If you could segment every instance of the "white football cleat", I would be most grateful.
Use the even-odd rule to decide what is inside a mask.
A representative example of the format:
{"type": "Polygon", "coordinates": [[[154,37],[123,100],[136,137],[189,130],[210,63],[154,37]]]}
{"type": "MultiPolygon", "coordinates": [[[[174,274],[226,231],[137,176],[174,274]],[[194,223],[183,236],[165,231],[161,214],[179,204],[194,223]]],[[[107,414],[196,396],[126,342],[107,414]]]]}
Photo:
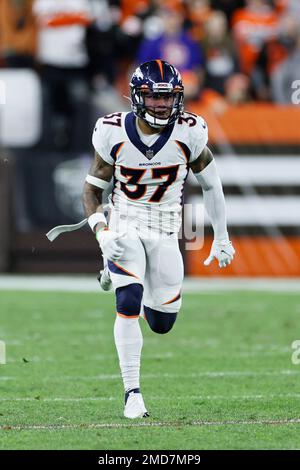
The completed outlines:
{"type": "Polygon", "coordinates": [[[149,413],[148,413],[144,403],[142,395],[139,389],[133,389],[125,393],[125,401],[124,416],[129,419],[144,418],[149,417],[149,413]]]}
{"type": "Polygon", "coordinates": [[[111,280],[109,271],[108,266],[105,266],[103,270],[100,271],[100,275],[98,278],[101,288],[105,291],[109,291],[112,287],[112,282],[111,280]]]}

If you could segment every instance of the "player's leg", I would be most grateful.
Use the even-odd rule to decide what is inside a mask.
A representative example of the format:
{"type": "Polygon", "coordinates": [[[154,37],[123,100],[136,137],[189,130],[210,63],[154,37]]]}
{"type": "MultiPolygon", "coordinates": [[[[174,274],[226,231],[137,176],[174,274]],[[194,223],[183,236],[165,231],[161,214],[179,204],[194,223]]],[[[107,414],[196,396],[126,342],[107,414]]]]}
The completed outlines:
{"type": "Polygon", "coordinates": [[[140,363],[143,340],[142,334],[139,323],[139,317],[141,308],[143,293],[143,285],[145,269],[145,254],[143,244],[131,228],[128,232],[128,236],[122,237],[120,244],[124,249],[124,255],[116,262],[108,260],[108,266],[112,283],[116,298],[116,317],[114,327],[114,337],[119,359],[120,366],[125,392],[125,405],[124,416],[130,418],[135,418],[147,416],[147,412],[140,391],[140,363]]]}
{"type": "Polygon", "coordinates": [[[147,265],[144,284],[144,316],[152,330],[157,333],[162,334],[168,333],[172,328],[175,322],[181,306],[181,293],[183,277],[183,262],[181,253],[179,249],[177,234],[166,236],[159,241],[151,240],[145,242],[147,261],[147,265]]]}

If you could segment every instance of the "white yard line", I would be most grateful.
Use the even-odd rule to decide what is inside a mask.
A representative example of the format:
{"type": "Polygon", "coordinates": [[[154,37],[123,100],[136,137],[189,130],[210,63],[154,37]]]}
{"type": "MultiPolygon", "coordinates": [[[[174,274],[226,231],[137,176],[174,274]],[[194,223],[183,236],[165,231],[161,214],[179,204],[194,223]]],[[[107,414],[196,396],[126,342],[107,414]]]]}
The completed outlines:
{"type": "Polygon", "coordinates": [[[173,422],[152,422],[142,421],[130,423],[98,423],[66,424],[40,425],[1,425],[0,430],[15,430],[19,431],[26,430],[56,430],[60,431],[65,430],[85,430],[104,429],[102,428],[111,429],[129,428],[168,427],[189,427],[193,426],[197,427],[206,426],[230,426],[253,425],[281,425],[300,424],[300,418],[296,418],[292,419],[286,419],[270,420],[266,419],[258,420],[235,420],[213,421],[198,420],[185,423],[175,421],[173,422]]]}
{"type": "MultiPolygon", "coordinates": [[[[96,276],[66,275],[0,275],[0,290],[56,291],[75,292],[94,292],[107,295],[110,293],[101,291],[96,276]]],[[[300,278],[249,278],[213,278],[185,278],[183,286],[183,291],[187,293],[192,292],[204,293],[214,291],[222,291],[240,290],[253,291],[253,290],[277,292],[291,292],[300,293],[300,278]]]]}
{"type": "MultiPolygon", "coordinates": [[[[226,401],[237,400],[241,401],[254,400],[263,400],[290,399],[300,399],[300,393],[288,393],[286,394],[277,394],[261,395],[259,394],[247,395],[192,395],[176,396],[176,400],[180,401],[193,400],[218,401],[226,401]]],[[[44,402],[87,402],[110,401],[119,401],[121,400],[119,396],[114,396],[106,397],[102,396],[102,397],[34,397],[0,397],[0,402],[37,402],[35,403],[44,402]]],[[[172,399],[167,396],[153,396],[149,395],[146,400],[161,401],[169,401],[172,399]]]]}
{"type": "MultiPolygon", "coordinates": [[[[205,377],[207,378],[246,377],[289,376],[300,376],[300,368],[295,370],[265,371],[258,372],[254,371],[208,371],[185,374],[166,373],[158,374],[147,374],[143,375],[143,380],[150,379],[150,380],[162,378],[178,380],[179,379],[188,379],[205,377]]],[[[81,376],[45,376],[40,379],[44,382],[50,381],[53,382],[76,381],[100,381],[120,379],[120,374],[99,374],[101,375],[91,376],[87,375],[81,376]]],[[[0,377],[0,380],[19,380],[19,377],[15,376],[0,377]]]]}
{"type": "MultiPolygon", "coordinates": [[[[150,380],[162,378],[179,380],[177,379],[188,379],[205,377],[209,378],[236,377],[280,376],[289,376],[300,375],[300,369],[298,370],[265,371],[260,372],[250,371],[209,371],[185,374],[164,373],[160,374],[147,374],[143,375],[143,379],[150,379],[150,380]]],[[[102,374],[97,376],[66,376],[60,377],[57,379],[69,381],[75,380],[109,380],[120,379],[120,374],[102,374]]],[[[53,378],[45,377],[45,379],[53,380],[53,378]]]]}

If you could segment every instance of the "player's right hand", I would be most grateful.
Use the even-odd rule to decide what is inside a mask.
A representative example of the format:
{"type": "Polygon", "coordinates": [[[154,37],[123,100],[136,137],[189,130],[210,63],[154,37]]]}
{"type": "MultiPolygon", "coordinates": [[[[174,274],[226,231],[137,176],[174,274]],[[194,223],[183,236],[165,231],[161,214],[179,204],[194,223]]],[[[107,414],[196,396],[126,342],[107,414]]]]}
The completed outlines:
{"type": "Polygon", "coordinates": [[[106,230],[101,230],[96,233],[96,238],[98,241],[102,252],[104,256],[108,259],[112,260],[117,260],[121,258],[124,252],[124,248],[119,246],[118,241],[124,234],[118,233],[108,229],[104,229],[106,230]]]}

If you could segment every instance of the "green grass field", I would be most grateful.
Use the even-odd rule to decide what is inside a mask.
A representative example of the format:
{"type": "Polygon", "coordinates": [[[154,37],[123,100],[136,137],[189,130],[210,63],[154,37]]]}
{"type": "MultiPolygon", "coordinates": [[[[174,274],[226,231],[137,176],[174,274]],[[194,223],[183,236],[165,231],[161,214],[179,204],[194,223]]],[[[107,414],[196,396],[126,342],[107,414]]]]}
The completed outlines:
{"type": "Polygon", "coordinates": [[[7,343],[7,365],[0,365],[0,449],[162,449],[166,450],[187,449],[300,449],[300,365],[292,365],[292,341],[299,339],[300,293],[219,292],[203,294],[184,294],[181,314],[174,328],[168,335],[160,336],[151,332],[143,319],[144,344],[142,364],[142,392],[151,417],[147,420],[128,421],[123,416],[123,391],[113,339],[114,299],[112,295],[79,293],[0,291],[0,339],[7,343]]]}

